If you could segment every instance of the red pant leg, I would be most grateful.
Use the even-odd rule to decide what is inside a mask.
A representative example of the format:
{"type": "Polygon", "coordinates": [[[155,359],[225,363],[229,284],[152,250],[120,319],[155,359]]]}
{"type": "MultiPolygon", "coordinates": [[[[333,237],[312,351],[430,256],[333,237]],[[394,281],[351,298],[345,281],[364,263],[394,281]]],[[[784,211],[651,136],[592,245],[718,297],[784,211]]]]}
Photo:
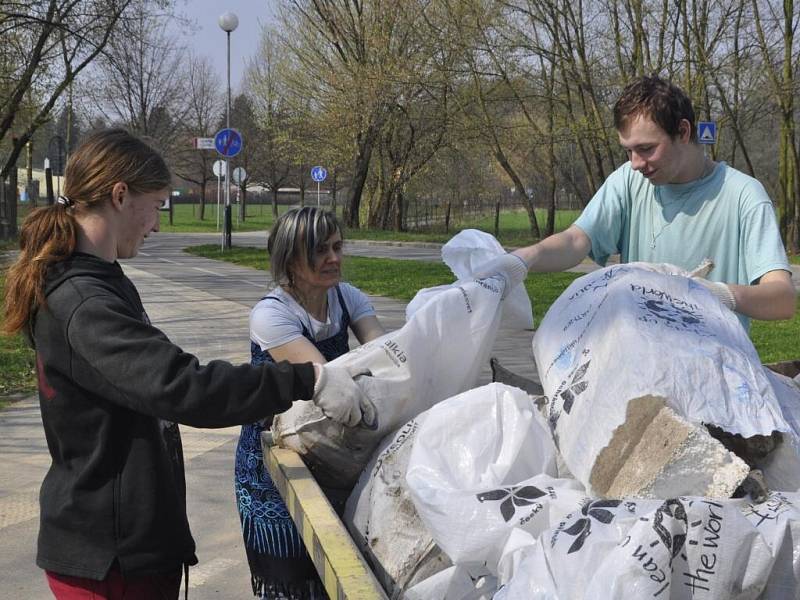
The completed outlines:
{"type": "Polygon", "coordinates": [[[108,574],[105,580],[101,581],[78,577],[60,575],[46,570],[46,576],[51,590],[57,600],[177,600],[179,595],[181,580],[181,570],[167,574],[124,579],[116,566],[108,574]]]}

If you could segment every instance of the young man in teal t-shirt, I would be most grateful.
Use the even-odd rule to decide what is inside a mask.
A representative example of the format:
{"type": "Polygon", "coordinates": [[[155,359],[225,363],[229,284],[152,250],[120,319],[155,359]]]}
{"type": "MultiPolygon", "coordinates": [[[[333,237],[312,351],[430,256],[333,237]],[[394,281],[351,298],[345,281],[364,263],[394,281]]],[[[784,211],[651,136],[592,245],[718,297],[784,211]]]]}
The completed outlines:
{"type": "Polygon", "coordinates": [[[690,271],[708,257],[716,263],[707,280],[698,280],[739,317],[747,329],[750,317],[765,320],[789,319],[794,316],[796,295],[771,201],[762,185],[752,177],[707,157],[697,141],[694,112],[689,98],[677,87],[656,77],[641,77],[627,86],[614,107],[614,126],[630,160],[609,176],[573,226],[540,242],[512,253],[525,260],[530,271],[543,272],[563,271],[580,263],[587,255],[602,266],[611,254],[620,254],[623,262],[638,261],[673,264],[690,271]]]}

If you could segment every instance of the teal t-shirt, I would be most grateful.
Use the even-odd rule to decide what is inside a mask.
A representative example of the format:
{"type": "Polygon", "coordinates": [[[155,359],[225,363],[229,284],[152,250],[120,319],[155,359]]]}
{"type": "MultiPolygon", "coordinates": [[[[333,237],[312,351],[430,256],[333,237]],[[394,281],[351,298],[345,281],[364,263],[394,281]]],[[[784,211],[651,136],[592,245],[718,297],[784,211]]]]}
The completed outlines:
{"type": "MultiPolygon", "coordinates": [[[[575,223],[591,240],[590,257],[603,267],[610,255],[620,253],[622,262],[669,263],[691,271],[706,258],[714,259],[715,266],[708,276],[708,280],[745,285],[752,284],[769,271],[790,269],[779,231],[772,202],[762,185],[755,179],[722,162],[705,178],[683,184],[654,185],[627,163],[611,174],[589,203],[575,223]]],[[[749,318],[737,314],[745,329],[749,329],[749,318]]]]}

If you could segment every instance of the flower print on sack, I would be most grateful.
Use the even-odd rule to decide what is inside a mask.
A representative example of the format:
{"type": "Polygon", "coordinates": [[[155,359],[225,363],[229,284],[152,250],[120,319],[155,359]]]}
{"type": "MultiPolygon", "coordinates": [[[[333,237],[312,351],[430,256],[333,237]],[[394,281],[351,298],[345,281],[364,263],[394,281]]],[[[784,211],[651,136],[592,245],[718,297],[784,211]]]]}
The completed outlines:
{"type": "Polygon", "coordinates": [[[534,486],[515,486],[503,488],[475,495],[481,503],[488,501],[501,501],[500,506],[500,511],[502,516],[506,522],[510,521],[514,516],[517,507],[529,506],[535,503],[536,499],[546,495],[545,492],[534,486]]]}
{"type": "Polygon", "coordinates": [[[545,398],[545,406],[547,406],[547,421],[556,446],[560,448],[556,427],[563,412],[569,415],[578,396],[586,391],[589,386],[589,381],[585,380],[591,361],[588,357],[592,352],[586,347],[581,353],[583,357],[587,357],[586,362],[580,365],[562,381],[551,398],[545,398]],[[556,407],[556,398],[561,398],[561,411],[556,407]]]}
{"type": "Polygon", "coordinates": [[[622,500],[596,500],[594,501],[587,501],[583,506],[581,510],[582,517],[563,531],[568,534],[576,537],[569,549],[567,554],[579,551],[582,547],[586,539],[591,533],[592,519],[596,520],[603,524],[608,524],[612,522],[616,513],[606,509],[611,508],[615,508],[621,504],[622,500]]]}
{"type": "Polygon", "coordinates": [[[671,559],[674,559],[683,547],[686,541],[686,532],[688,529],[688,519],[686,510],[682,502],[677,499],[668,499],[656,510],[653,522],[653,528],[661,541],[671,553],[671,559]],[[679,526],[682,526],[683,533],[672,535],[667,524],[670,520],[678,522],[679,526]]]}
{"type": "Polygon", "coordinates": [[[560,395],[563,401],[563,410],[568,414],[570,413],[576,397],[587,390],[589,383],[584,378],[588,370],[591,361],[587,361],[576,369],[572,376],[568,387],[561,392],[560,395]]]}

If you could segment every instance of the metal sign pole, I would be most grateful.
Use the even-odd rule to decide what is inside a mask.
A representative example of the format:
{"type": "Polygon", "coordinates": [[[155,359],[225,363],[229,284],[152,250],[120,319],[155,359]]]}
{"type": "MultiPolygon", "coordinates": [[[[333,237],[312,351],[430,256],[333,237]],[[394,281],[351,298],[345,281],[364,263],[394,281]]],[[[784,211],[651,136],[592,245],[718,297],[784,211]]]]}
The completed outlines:
{"type": "MultiPolygon", "coordinates": [[[[224,222],[223,249],[231,248],[231,218],[230,195],[230,183],[229,156],[225,157],[225,172],[226,176],[225,193],[225,211],[224,222]]],[[[230,129],[231,92],[230,79],[230,31],[227,31],[227,99],[226,122],[226,128],[230,129]]]]}
{"type": "Polygon", "coordinates": [[[318,180],[317,185],[317,206],[320,207],[320,183],[318,180]]]}
{"type": "Polygon", "coordinates": [[[216,231],[219,232],[220,220],[220,204],[221,178],[219,174],[217,176],[217,198],[216,221],[216,231]]]}

